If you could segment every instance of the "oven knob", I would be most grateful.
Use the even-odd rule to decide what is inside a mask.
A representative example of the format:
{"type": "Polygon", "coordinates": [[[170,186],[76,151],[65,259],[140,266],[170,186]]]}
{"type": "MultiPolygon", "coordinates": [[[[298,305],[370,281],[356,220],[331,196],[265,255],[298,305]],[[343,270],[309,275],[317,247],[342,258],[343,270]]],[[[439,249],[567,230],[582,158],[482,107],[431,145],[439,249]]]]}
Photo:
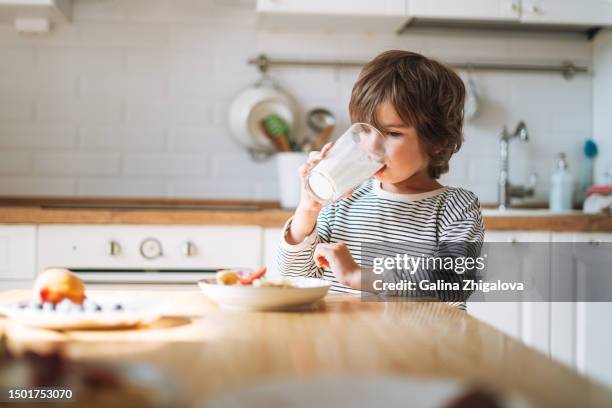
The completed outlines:
{"type": "Polygon", "coordinates": [[[162,256],[162,246],[159,240],[152,238],[148,238],[143,240],[140,246],[140,252],[143,257],[147,259],[155,259],[162,256]]]}
{"type": "Polygon", "coordinates": [[[107,247],[107,254],[111,256],[118,256],[121,252],[121,247],[120,243],[114,240],[112,240],[108,242],[107,247]]]}
{"type": "Polygon", "coordinates": [[[196,255],[197,253],[197,247],[193,242],[189,241],[188,241],[184,244],[183,248],[183,252],[184,256],[188,257],[192,257],[196,255]]]}

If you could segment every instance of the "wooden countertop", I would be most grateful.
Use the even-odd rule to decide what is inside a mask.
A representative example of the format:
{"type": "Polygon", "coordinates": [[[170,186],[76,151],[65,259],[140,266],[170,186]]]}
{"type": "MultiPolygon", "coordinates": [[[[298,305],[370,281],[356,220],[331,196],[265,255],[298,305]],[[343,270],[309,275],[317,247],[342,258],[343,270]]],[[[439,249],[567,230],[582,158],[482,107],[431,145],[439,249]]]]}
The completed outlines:
{"type": "MultiPolygon", "coordinates": [[[[273,209],[234,210],[230,209],[81,209],[26,207],[0,207],[0,224],[102,224],[165,225],[255,225],[265,227],[281,227],[293,213],[292,211],[273,209]]],[[[485,227],[489,230],[569,231],[612,232],[612,218],[604,215],[590,215],[577,213],[569,215],[554,215],[538,216],[534,215],[484,216],[485,227]]]]}
{"type": "MultiPolygon", "coordinates": [[[[28,328],[0,317],[0,330],[6,334],[12,348],[42,348],[60,342],[68,355],[74,358],[96,358],[113,361],[145,361],[164,369],[183,386],[186,396],[194,406],[210,395],[261,380],[301,378],[318,375],[349,374],[382,374],[435,378],[455,378],[505,391],[517,392],[531,399],[539,407],[611,406],[612,391],[583,377],[461,311],[440,303],[362,302],[358,296],[328,295],[324,301],[306,311],[296,312],[233,312],[220,309],[209,301],[199,292],[107,292],[97,291],[97,295],[161,298],[174,304],[167,316],[151,326],[136,330],[55,332],[28,328]]],[[[0,293],[1,303],[21,300],[30,295],[28,291],[14,290],[0,293]]]]}
{"type": "MultiPolygon", "coordinates": [[[[255,225],[265,227],[281,227],[294,212],[280,209],[278,202],[270,201],[145,199],[83,198],[15,198],[5,197],[0,199],[0,224],[111,224],[158,225],[255,225]]],[[[569,214],[550,215],[524,214],[484,216],[485,227],[489,230],[590,231],[612,232],[612,217],[604,215],[589,215],[576,212],[569,214]]]]}

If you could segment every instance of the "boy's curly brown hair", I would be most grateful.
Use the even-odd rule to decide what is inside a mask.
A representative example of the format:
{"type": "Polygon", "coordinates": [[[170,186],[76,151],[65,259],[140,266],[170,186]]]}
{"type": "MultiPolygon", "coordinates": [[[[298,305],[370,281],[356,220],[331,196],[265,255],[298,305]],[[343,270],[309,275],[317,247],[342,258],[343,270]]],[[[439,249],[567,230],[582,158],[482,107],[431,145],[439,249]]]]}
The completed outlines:
{"type": "Polygon", "coordinates": [[[454,70],[436,61],[414,52],[398,50],[391,50],[382,53],[364,66],[357,81],[353,87],[349,107],[351,121],[369,123],[380,129],[376,119],[376,110],[382,102],[391,103],[404,123],[414,127],[429,159],[429,175],[436,180],[449,169],[448,163],[452,154],[458,151],[463,141],[463,127],[465,92],[464,83],[454,70]]]}

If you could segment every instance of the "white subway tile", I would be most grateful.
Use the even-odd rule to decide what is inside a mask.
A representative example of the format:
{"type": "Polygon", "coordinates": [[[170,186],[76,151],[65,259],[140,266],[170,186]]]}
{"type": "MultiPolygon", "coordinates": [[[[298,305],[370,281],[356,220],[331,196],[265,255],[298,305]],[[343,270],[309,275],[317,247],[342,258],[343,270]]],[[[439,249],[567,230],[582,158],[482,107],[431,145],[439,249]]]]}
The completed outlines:
{"type": "Polygon", "coordinates": [[[476,183],[486,182],[495,185],[498,179],[499,173],[499,160],[494,156],[477,156],[475,157],[471,157],[467,164],[467,178],[472,182],[478,182],[476,183]]]}
{"type": "Polygon", "coordinates": [[[75,181],[70,178],[58,178],[43,176],[0,176],[0,194],[6,196],[70,196],[75,194],[75,181]]]}
{"type": "Polygon", "coordinates": [[[119,153],[95,153],[80,151],[66,152],[43,152],[35,154],[35,167],[38,174],[45,175],[108,175],[119,174],[121,168],[120,157],[119,153]]]}
{"type": "Polygon", "coordinates": [[[37,70],[29,68],[25,68],[18,72],[6,73],[0,76],[0,94],[9,96],[28,97],[35,98],[36,96],[43,95],[47,96],[52,95],[58,95],[63,97],[76,96],[78,91],[78,85],[77,76],[61,72],[41,72],[37,70]]]}
{"type": "Polygon", "coordinates": [[[5,175],[11,175],[30,174],[32,171],[32,154],[27,151],[20,151],[1,149],[0,152],[0,174],[5,175]]]}
{"type": "Polygon", "coordinates": [[[129,153],[124,155],[124,160],[123,167],[125,175],[174,176],[186,176],[191,175],[204,176],[209,173],[209,158],[203,154],[158,153],[129,153]]]}
{"type": "Polygon", "coordinates": [[[276,162],[273,157],[260,162],[252,159],[246,151],[242,151],[237,153],[217,153],[212,157],[213,175],[214,179],[245,179],[265,181],[266,180],[274,180],[277,176],[276,162]]]}
{"type": "Polygon", "coordinates": [[[207,101],[201,101],[177,103],[172,103],[170,106],[171,119],[173,123],[191,125],[206,125],[212,123],[212,118],[213,108],[212,104],[207,101]]]}
{"type": "Polygon", "coordinates": [[[154,74],[161,75],[169,73],[171,69],[172,60],[170,50],[167,48],[161,48],[145,49],[135,48],[125,52],[125,67],[128,74],[154,74]]]}
{"type": "Polygon", "coordinates": [[[5,122],[24,122],[31,121],[34,116],[34,106],[32,102],[28,100],[24,100],[20,98],[11,98],[0,102],[0,121],[5,122]]]}
{"type": "MultiPolygon", "coordinates": [[[[221,78],[216,78],[202,73],[202,75],[193,75],[193,73],[188,75],[175,75],[170,78],[169,83],[169,92],[172,100],[201,99],[217,100],[221,98],[228,98],[228,93],[237,92],[227,88],[228,84],[221,81],[221,78]]],[[[252,83],[245,82],[240,89],[244,88],[252,84],[252,83]]]]}
{"type": "Polygon", "coordinates": [[[168,195],[174,197],[220,199],[225,199],[229,198],[238,199],[253,199],[253,183],[245,180],[233,180],[229,181],[221,180],[208,181],[190,180],[170,180],[168,183],[168,195]]]}
{"type": "Polygon", "coordinates": [[[254,188],[253,199],[258,200],[279,200],[279,184],[277,180],[273,180],[271,181],[259,181],[255,183],[254,188]]]}
{"type": "MultiPolygon", "coordinates": [[[[20,72],[26,67],[31,67],[34,63],[34,48],[30,47],[0,47],[0,72],[4,74],[10,72],[20,72]]],[[[3,35],[0,30],[0,39],[3,35]]]]}
{"type": "Polygon", "coordinates": [[[81,196],[110,197],[118,196],[125,197],[163,197],[165,194],[165,187],[164,182],[155,180],[143,179],[127,179],[120,177],[115,178],[82,178],[78,180],[77,187],[77,195],[81,196]]]}
{"type": "Polygon", "coordinates": [[[190,102],[127,102],[126,118],[129,123],[160,123],[184,125],[203,125],[212,123],[212,111],[213,107],[210,103],[197,100],[190,102]]]}
{"type": "Polygon", "coordinates": [[[168,29],[166,24],[158,24],[145,22],[141,23],[133,22],[122,24],[93,23],[79,27],[81,41],[90,47],[107,48],[111,49],[121,47],[158,47],[167,45],[169,40],[168,29]]]}
{"type": "Polygon", "coordinates": [[[100,73],[117,73],[123,71],[123,57],[120,50],[112,49],[98,49],[87,46],[82,48],[41,48],[37,50],[37,65],[40,70],[68,72],[83,74],[87,73],[91,74],[100,73]]]}
{"type": "Polygon", "coordinates": [[[194,126],[190,127],[174,127],[169,130],[168,141],[168,149],[180,151],[185,150],[195,152],[204,152],[213,154],[219,152],[239,152],[242,148],[229,134],[226,128],[215,126],[194,126]]]}
{"type": "Polygon", "coordinates": [[[81,92],[83,97],[88,98],[92,97],[97,98],[101,97],[112,99],[125,98],[138,100],[161,99],[167,95],[168,81],[167,77],[162,75],[146,74],[143,73],[139,74],[86,75],[81,77],[81,92]]]}
{"type": "Polygon", "coordinates": [[[79,135],[80,146],[87,149],[92,148],[98,148],[110,150],[122,151],[123,149],[130,150],[136,149],[141,150],[159,150],[164,147],[165,137],[165,130],[161,127],[138,127],[116,126],[86,126],[79,129],[79,135]]]}
{"type": "Polygon", "coordinates": [[[12,125],[0,125],[0,147],[20,147],[33,149],[50,148],[57,148],[61,147],[68,148],[75,146],[76,136],[76,126],[70,126],[43,124],[16,124],[12,125]]]}
{"type": "Polygon", "coordinates": [[[69,122],[85,124],[92,123],[116,123],[121,121],[123,116],[123,106],[120,101],[96,102],[85,102],[70,99],[66,100],[55,101],[41,100],[36,105],[36,116],[39,121],[60,122],[69,122]]]}

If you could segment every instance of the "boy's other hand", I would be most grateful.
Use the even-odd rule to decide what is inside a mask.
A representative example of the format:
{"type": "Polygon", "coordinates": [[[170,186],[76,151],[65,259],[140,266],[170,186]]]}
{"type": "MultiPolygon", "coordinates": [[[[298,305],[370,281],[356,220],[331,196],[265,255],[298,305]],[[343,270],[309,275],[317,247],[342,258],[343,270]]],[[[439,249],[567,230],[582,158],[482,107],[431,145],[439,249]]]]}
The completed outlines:
{"type": "Polygon", "coordinates": [[[331,270],[340,283],[359,290],[361,286],[361,268],[354,260],[347,246],[343,243],[338,243],[321,243],[316,246],[313,254],[316,265],[321,268],[331,270]]]}

